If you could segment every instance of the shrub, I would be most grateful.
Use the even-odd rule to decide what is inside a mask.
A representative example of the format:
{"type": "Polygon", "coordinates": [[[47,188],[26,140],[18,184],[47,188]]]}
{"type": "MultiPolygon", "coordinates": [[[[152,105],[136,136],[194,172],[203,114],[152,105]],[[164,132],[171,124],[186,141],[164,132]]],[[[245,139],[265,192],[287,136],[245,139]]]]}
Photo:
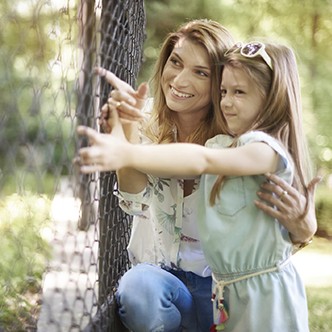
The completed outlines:
{"type": "Polygon", "coordinates": [[[326,187],[321,187],[317,190],[316,201],[316,213],[318,225],[318,229],[316,235],[324,237],[332,240],[332,190],[325,186],[326,187]]]}
{"type": "Polygon", "coordinates": [[[31,313],[34,309],[31,300],[34,296],[40,292],[42,276],[51,251],[47,242],[43,240],[41,233],[42,229],[48,225],[50,220],[50,200],[44,196],[29,194],[22,196],[15,194],[5,198],[0,203],[0,251],[2,255],[0,262],[0,329],[3,328],[7,331],[24,331],[24,324],[28,322],[31,326],[31,313]]]}

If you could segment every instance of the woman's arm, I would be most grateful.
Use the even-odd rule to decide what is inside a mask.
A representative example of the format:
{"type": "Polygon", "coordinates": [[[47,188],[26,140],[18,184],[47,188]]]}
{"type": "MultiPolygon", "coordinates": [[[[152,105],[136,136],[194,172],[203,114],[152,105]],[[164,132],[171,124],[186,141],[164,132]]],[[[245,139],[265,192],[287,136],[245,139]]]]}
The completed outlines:
{"type": "Polygon", "coordinates": [[[270,174],[266,174],[267,178],[271,181],[263,184],[262,187],[263,191],[257,193],[261,200],[255,201],[256,206],[269,215],[279,220],[279,221],[289,232],[292,240],[294,244],[305,244],[309,242],[317,230],[317,223],[315,211],[315,191],[317,184],[321,181],[321,177],[316,177],[308,184],[308,212],[305,216],[304,214],[307,202],[305,197],[298,191],[276,175],[270,174]],[[283,195],[282,199],[278,199],[285,190],[288,195],[283,195]]]}
{"type": "MultiPolygon", "coordinates": [[[[105,78],[108,83],[113,86],[114,90],[110,94],[107,104],[102,107],[100,119],[100,124],[106,133],[110,133],[112,129],[108,122],[109,112],[117,111],[119,115],[125,135],[129,142],[136,144],[140,144],[138,122],[142,117],[141,108],[142,110],[148,94],[148,86],[143,82],[136,91],[128,84],[120,79],[111,72],[103,68],[99,67],[95,69],[96,74],[105,78]]],[[[129,193],[137,193],[143,190],[147,181],[146,175],[132,168],[124,168],[117,171],[118,186],[121,191],[129,193]]]]}

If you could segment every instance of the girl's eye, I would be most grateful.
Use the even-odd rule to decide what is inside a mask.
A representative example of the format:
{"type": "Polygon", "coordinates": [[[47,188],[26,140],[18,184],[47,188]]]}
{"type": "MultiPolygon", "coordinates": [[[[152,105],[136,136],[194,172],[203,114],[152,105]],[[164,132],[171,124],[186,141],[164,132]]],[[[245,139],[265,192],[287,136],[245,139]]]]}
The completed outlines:
{"type": "Polygon", "coordinates": [[[221,98],[224,98],[226,95],[226,90],[225,89],[221,89],[221,98]]]}
{"type": "Polygon", "coordinates": [[[244,94],[244,91],[242,90],[235,90],[235,94],[244,94]]]}

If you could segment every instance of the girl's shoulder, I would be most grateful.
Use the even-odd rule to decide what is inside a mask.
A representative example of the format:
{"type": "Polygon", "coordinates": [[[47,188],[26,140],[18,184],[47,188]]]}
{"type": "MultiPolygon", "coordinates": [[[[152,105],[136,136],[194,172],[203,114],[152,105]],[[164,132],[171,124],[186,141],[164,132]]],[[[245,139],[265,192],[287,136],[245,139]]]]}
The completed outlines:
{"type": "Polygon", "coordinates": [[[260,131],[252,131],[242,135],[239,137],[237,146],[241,146],[252,143],[260,142],[268,144],[271,148],[275,150],[281,157],[286,159],[290,158],[286,148],[284,146],[280,141],[268,134],[264,132],[260,131]]]}
{"type": "Polygon", "coordinates": [[[282,175],[280,174],[284,173],[288,176],[292,176],[293,172],[293,162],[291,157],[289,153],[282,143],[278,140],[270,135],[264,132],[260,131],[251,131],[239,137],[238,147],[243,145],[252,143],[261,142],[267,144],[280,156],[279,163],[277,174],[282,175]]]}
{"type": "Polygon", "coordinates": [[[268,143],[279,144],[279,142],[274,138],[270,135],[264,132],[260,131],[251,131],[241,135],[238,139],[238,146],[255,142],[264,142],[268,143]]]}
{"type": "Polygon", "coordinates": [[[236,138],[233,137],[232,136],[220,134],[210,139],[206,142],[205,146],[213,148],[228,147],[233,143],[235,139],[237,140],[235,147],[236,146],[243,146],[243,145],[255,142],[265,142],[269,143],[270,142],[277,143],[277,140],[275,139],[271,136],[261,131],[252,131],[247,133],[246,133],[236,138]]]}
{"type": "Polygon", "coordinates": [[[267,144],[273,149],[284,159],[291,159],[287,150],[280,141],[268,134],[264,132],[260,131],[251,131],[246,133],[245,133],[240,136],[236,138],[232,137],[232,136],[220,134],[210,139],[206,142],[205,146],[211,148],[219,148],[238,147],[246,145],[252,143],[262,142],[267,144]],[[236,142],[233,141],[236,140],[236,142]]]}

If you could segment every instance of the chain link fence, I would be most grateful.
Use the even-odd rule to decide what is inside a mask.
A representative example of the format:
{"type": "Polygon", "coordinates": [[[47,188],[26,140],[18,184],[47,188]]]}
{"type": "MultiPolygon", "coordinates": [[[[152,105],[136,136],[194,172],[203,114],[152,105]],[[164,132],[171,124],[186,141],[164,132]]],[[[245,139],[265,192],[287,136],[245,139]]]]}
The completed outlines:
{"type": "Polygon", "coordinates": [[[130,267],[126,247],[129,239],[131,220],[118,206],[117,198],[112,194],[116,179],[115,173],[81,175],[74,167],[72,161],[78,148],[88,144],[85,139],[77,139],[76,126],[82,124],[98,129],[99,110],[106,100],[111,88],[104,80],[93,75],[93,67],[100,65],[110,70],[134,87],[142,60],[142,52],[145,35],[145,16],[143,0],[118,0],[34,1],[4,0],[0,5],[1,16],[0,25],[0,95],[1,114],[0,119],[0,198],[0,237],[13,239],[2,251],[5,258],[0,264],[0,331],[126,331],[117,317],[114,291],[121,275],[130,267]],[[30,286],[19,287],[15,284],[14,271],[21,269],[25,284],[30,286]],[[13,324],[14,314],[8,312],[8,308],[18,312],[20,324],[13,324]],[[14,233],[14,214],[19,219],[20,233],[14,233]],[[25,201],[33,197],[37,198],[29,205],[19,205],[16,200],[25,201]],[[23,241],[28,234],[31,229],[36,233],[28,239],[26,246],[23,241]],[[21,258],[23,263],[28,261],[25,271],[19,263],[21,258]],[[28,314],[20,315],[22,309],[27,309],[28,314]],[[40,213],[46,209],[45,216],[40,213]]]}

